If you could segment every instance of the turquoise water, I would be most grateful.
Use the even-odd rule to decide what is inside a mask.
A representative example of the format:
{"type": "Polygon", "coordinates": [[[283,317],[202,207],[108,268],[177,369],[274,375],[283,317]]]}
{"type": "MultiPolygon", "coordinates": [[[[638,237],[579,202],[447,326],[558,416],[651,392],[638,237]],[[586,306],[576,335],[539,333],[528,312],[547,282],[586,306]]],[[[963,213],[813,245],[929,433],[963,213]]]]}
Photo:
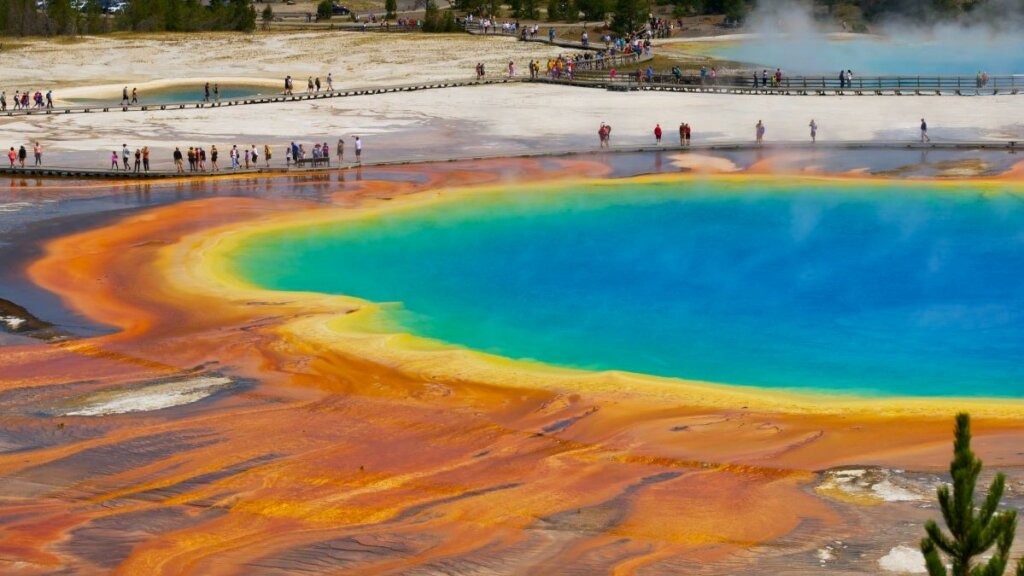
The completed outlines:
{"type": "MultiPolygon", "coordinates": [[[[189,103],[202,101],[204,94],[204,85],[200,83],[194,86],[180,86],[151,90],[140,90],[138,96],[140,104],[179,103],[189,103]]],[[[273,93],[274,89],[264,86],[250,85],[220,85],[220,99],[225,100],[253,96],[259,94],[268,94],[273,93]]],[[[115,97],[102,99],[76,99],[75,102],[91,104],[101,104],[116,105],[121,102],[120,95],[115,97]]],[[[211,83],[211,100],[214,100],[213,87],[211,83]]],[[[129,94],[132,87],[129,86],[129,94]]]]}
{"type": "Polygon", "coordinates": [[[885,395],[1024,397],[1024,198],[1015,193],[983,193],[982,189],[945,190],[899,183],[873,186],[755,180],[741,182],[615,183],[589,190],[512,189],[492,197],[466,199],[387,214],[364,221],[306,228],[257,236],[235,254],[236,272],[268,288],[346,294],[374,301],[402,303],[391,316],[405,331],[506,356],[590,369],[613,369],[734,384],[885,395]]]}
{"type": "Polygon", "coordinates": [[[1024,36],[994,38],[987,34],[969,34],[967,37],[954,41],[939,32],[935,38],[891,39],[870,38],[838,41],[832,41],[822,36],[798,37],[771,37],[737,43],[723,44],[712,49],[712,53],[721,58],[760,65],[772,69],[780,67],[789,74],[837,76],[840,69],[849,69],[859,76],[898,75],[920,75],[973,76],[981,70],[993,75],[1024,74],[1024,36]]]}

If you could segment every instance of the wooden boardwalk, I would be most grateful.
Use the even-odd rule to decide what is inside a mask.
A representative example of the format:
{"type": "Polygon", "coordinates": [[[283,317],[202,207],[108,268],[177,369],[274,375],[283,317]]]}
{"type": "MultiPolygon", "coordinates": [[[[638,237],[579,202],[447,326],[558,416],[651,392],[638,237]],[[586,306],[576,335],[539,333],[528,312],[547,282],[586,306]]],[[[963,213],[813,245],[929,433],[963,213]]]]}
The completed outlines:
{"type": "Polygon", "coordinates": [[[62,107],[56,107],[51,109],[35,108],[14,110],[9,109],[0,113],[0,117],[31,116],[96,113],[129,112],[140,112],[158,110],[179,110],[213,108],[247,105],[311,101],[318,100],[448,88],[502,84],[520,82],[521,78],[494,77],[481,80],[474,79],[464,80],[443,80],[395,85],[342,89],[309,93],[302,92],[291,95],[278,94],[272,95],[257,95],[216,101],[174,102],[128,105],[89,105],[62,107]]]}
{"type": "Polygon", "coordinates": [[[368,168],[503,159],[586,156],[590,155],[667,152],[674,153],[693,151],[699,152],[761,150],[942,150],[977,151],[1012,153],[1024,152],[1024,141],[952,141],[923,143],[903,141],[842,141],[830,142],[784,141],[767,143],[759,146],[750,141],[729,141],[694,144],[688,147],[673,145],[652,146],[642,145],[621,145],[606,149],[593,148],[540,150],[517,154],[471,155],[459,157],[399,158],[382,161],[311,168],[286,167],[281,165],[251,169],[223,170],[216,172],[190,172],[178,173],[172,170],[156,170],[145,172],[69,167],[35,167],[18,168],[0,167],[0,176],[16,178],[95,179],[125,181],[139,180],[202,179],[244,176],[274,176],[319,174],[368,168]]]}
{"type": "Polygon", "coordinates": [[[719,78],[713,83],[709,80],[702,83],[698,77],[684,76],[678,80],[672,76],[661,73],[655,74],[652,81],[637,82],[634,75],[625,69],[613,80],[606,74],[582,73],[572,80],[565,79],[537,78],[531,81],[621,91],[658,91],[692,93],[761,95],[838,96],[888,95],[893,96],[957,95],[962,96],[1017,95],[1024,91],[1024,75],[991,77],[987,85],[980,87],[976,86],[974,77],[873,77],[855,78],[850,86],[840,86],[839,80],[822,77],[802,77],[784,78],[782,83],[776,86],[754,85],[752,78],[719,78]]]}

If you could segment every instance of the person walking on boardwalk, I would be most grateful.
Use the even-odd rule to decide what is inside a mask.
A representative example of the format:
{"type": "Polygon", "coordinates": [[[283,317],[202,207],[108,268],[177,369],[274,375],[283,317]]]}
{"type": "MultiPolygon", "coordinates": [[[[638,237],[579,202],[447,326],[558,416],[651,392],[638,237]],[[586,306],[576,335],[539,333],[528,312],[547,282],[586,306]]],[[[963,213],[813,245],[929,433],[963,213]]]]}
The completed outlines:
{"type": "Polygon", "coordinates": [[[0,111],[6,111],[7,109],[7,103],[6,92],[4,91],[0,91],[0,111]]]}
{"type": "Polygon", "coordinates": [[[660,124],[656,124],[654,129],[654,133],[656,144],[660,146],[663,133],[662,129],[660,124]]]}
{"type": "Polygon", "coordinates": [[[765,132],[765,127],[762,121],[760,119],[755,127],[756,137],[756,144],[759,145],[763,144],[763,140],[765,132]]]}
{"type": "Polygon", "coordinates": [[[809,123],[810,133],[812,143],[816,143],[816,135],[818,126],[813,118],[809,123]]]}
{"type": "Polygon", "coordinates": [[[42,156],[43,150],[41,144],[37,141],[34,145],[33,150],[34,154],[35,166],[42,166],[42,156]]]}
{"type": "Polygon", "coordinates": [[[25,164],[27,157],[27,151],[24,145],[21,145],[18,151],[18,155],[19,163],[21,168],[25,168],[25,164]]]}
{"type": "Polygon", "coordinates": [[[315,82],[315,90],[318,94],[320,92],[321,84],[319,77],[316,77],[315,82]]]}
{"type": "MultiPolygon", "coordinates": [[[[111,158],[111,165],[110,170],[118,170],[118,154],[116,150],[112,151],[111,158]]],[[[13,167],[13,160],[12,165],[13,167]]],[[[13,153],[13,147],[12,150],[13,153]]]]}
{"type": "Polygon", "coordinates": [[[199,170],[205,173],[206,169],[207,152],[204,148],[200,147],[197,149],[197,153],[199,165],[199,170]]]}
{"type": "Polygon", "coordinates": [[[840,69],[839,75],[840,89],[846,88],[845,87],[845,82],[846,84],[845,75],[845,71],[841,70],[840,69]]]}
{"type": "Polygon", "coordinates": [[[122,154],[123,169],[128,172],[129,169],[130,151],[126,144],[122,144],[122,154]]]}
{"type": "Polygon", "coordinates": [[[691,126],[687,123],[684,124],[685,136],[685,144],[688,148],[691,142],[691,126]]]}
{"type": "Polygon", "coordinates": [[[356,163],[361,165],[361,157],[363,146],[362,142],[359,136],[355,136],[354,140],[354,144],[356,159],[356,163]]]}
{"type": "Polygon", "coordinates": [[[131,104],[135,105],[138,104],[138,99],[137,88],[133,87],[132,89],[131,98],[131,104]]]}
{"type": "Polygon", "coordinates": [[[142,156],[143,170],[148,173],[150,169],[150,165],[149,161],[150,157],[150,151],[147,145],[142,148],[142,156]]]}
{"type": "Polygon", "coordinates": [[[329,72],[326,79],[327,85],[327,90],[331,92],[335,91],[334,90],[333,85],[333,78],[332,73],[329,72]]]}
{"type": "Polygon", "coordinates": [[[307,84],[307,94],[312,93],[314,85],[313,86],[313,81],[312,77],[308,77],[307,84]]]}
{"type": "Polygon", "coordinates": [[[685,145],[685,123],[680,123],[679,128],[679,144],[681,147],[685,145]]]}
{"type": "Polygon", "coordinates": [[[219,153],[215,144],[211,146],[210,156],[212,172],[219,172],[218,157],[219,153]]]}
{"type": "Polygon", "coordinates": [[[122,99],[120,104],[125,105],[129,104],[130,100],[127,86],[124,86],[122,94],[122,99]]]}
{"type": "Polygon", "coordinates": [[[338,159],[339,166],[341,165],[344,159],[344,140],[340,137],[337,142],[336,151],[338,159]]]}
{"type": "Polygon", "coordinates": [[[134,172],[137,173],[141,170],[141,149],[136,149],[134,153],[134,172]]]}
{"type": "Polygon", "coordinates": [[[53,109],[54,108],[53,101],[52,90],[48,90],[45,96],[46,104],[45,108],[49,109],[53,109]]]}
{"type": "Polygon", "coordinates": [[[215,83],[214,85],[213,92],[215,102],[219,105],[220,101],[219,83],[215,83]]]}
{"type": "Polygon", "coordinates": [[[184,173],[183,162],[183,156],[180,148],[176,147],[174,151],[172,156],[177,173],[184,173]]]}
{"type": "Polygon", "coordinates": [[[236,170],[240,168],[239,161],[239,154],[237,149],[237,145],[233,145],[229,153],[230,160],[231,164],[231,169],[236,170]]]}
{"type": "MultiPolygon", "coordinates": [[[[11,147],[8,153],[8,157],[10,164],[10,168],[14,168],[17,157],[17,153],[13,147],[11,147]]],[[[116,159],[116,153],[115,156],[116,159]]]]}
{"type": "Polygon", "coordinates": [[[920,139],[921,143],[930,142],[930,138],[928,135],[928,127],[926,121],[922,117],[920,127],[920,139]]]}
{"type": "Polygon", "coordinates": [[[204,97],[203,101],[206,102],[210,102],[210,86],[209,82],[206,82],[204,86],[204,97]]]}
{"type": "Polygon", "coordinates": [[[187,151],[186,156],[188,164],[188,172],[194,172],[196,168],[196,156],[195,149],[190,146],[187,151]]]}
{"type": "Polygon", "coordinates": [[[264,155],[266,167],[270,168],[270,163],[272,155],[271,147],[267,143],[264,146],[264,155]]]}
{"type": "Polygon", "coordinates": [[[258,163],[259,157],[258,150],[255,144],[252,144],[250,154],[253,167],[258,169],[258,163]]]}

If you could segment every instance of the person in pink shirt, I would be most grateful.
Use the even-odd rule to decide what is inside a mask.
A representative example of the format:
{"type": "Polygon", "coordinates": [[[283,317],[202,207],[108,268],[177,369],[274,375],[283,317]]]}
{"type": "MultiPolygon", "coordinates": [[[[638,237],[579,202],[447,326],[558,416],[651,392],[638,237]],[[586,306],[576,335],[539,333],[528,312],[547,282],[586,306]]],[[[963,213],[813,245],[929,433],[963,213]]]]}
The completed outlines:
{"type": "Polygon", "coordinates": [[[12,146],[9,151],[8,156],[10,163],[10,167],[13,168],[15,167],[15,162],[17,158],[17,154],[14,148],[12,146]]]}
{"type": "Polygon", "coordinates": [[[118,161],[118,156],[117,151],[113,151],[111,157],[111,170],[117,170],[119,166],[118,161]]]}

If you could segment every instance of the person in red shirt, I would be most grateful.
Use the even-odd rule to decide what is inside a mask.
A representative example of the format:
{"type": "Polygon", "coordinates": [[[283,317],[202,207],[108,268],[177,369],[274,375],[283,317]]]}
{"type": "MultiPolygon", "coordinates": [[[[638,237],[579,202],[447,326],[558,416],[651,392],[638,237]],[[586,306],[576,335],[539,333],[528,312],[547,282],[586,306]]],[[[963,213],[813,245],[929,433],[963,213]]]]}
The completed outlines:
{"type": "Polygon", "coordinates": [[[654,131],[656,142],[659,146],[661,144],[662,134],[663,134],[662,129],[660,126],[660,124],[656,124],[654,131]]]}

